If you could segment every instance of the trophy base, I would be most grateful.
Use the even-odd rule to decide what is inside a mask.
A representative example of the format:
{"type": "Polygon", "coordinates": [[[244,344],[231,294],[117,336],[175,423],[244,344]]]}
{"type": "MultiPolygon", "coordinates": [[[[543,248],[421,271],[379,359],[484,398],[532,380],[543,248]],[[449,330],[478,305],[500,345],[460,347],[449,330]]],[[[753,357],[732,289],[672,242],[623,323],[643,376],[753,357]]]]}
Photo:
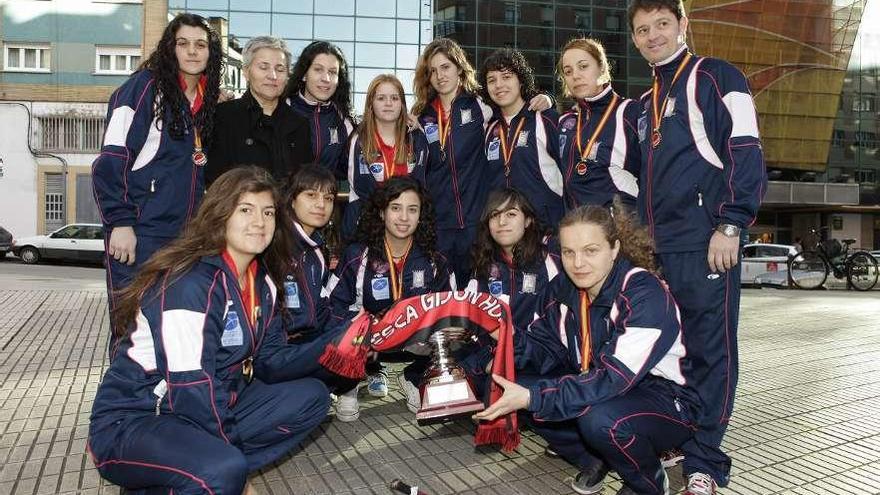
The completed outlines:
{"type": "Polygon", "coordinates": [[[422,389],[421,398],[422,406],[415,416],[419,424],[428,424],[446,421],[462,415],[466,415],[483,410],[486,406],[476,398],[466,377],[436,382],[428,382],[422,389]]]}

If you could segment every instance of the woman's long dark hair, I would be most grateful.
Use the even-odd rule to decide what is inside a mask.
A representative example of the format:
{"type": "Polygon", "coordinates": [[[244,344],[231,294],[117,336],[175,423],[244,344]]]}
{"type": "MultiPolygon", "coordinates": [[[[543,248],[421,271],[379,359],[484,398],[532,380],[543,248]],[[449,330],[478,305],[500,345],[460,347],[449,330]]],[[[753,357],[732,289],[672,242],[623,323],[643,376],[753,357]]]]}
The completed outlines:
{"type": "Polygon", "coordinates": [[[318,54],[325,54],[335,56],[339,62],[338,86],[331,99],[342,116],[353,120],[352,116],[351,87],[348,64],[341,49],[334,44],[326,41],[315,41],[305,47],[297,60],[288,84],[287,95],[291,99],[296,98],[299,93],[304,93],[306,84],[303,79],[318,54]]]}
{"type": "MultiPolygon", "coordinates": [[[[131,284],[119,292],[117,305],[112,319],[115,325],[114,332],[118,335],[125,335],[132,326],[147,290],[163,279],[174,281],[191,269],[202,257],[221,254],[226,246],[226,223],[234,212],[242,194],[270,191],[276,204],[279,197],[274,181],[267,170],[255,166],[235,168],[223,174],[208,188],[196,215],[188,224],[179,238],[157,252],[142,266],[131,284]]],[[[289,232],[283,222],[276,220],[273,240],[262,254],[257,257],[265,263],[273,280],[280,288],[290,251],[289,232]]]]}
{"type": "Polygon", "coordinates": [[[184,25],[203,29],[207,33],[209,48],[209,56],[204,74],[207,78],[202,106],[193,119],[193,125],[199,129],[204,149],[209,148],[214,122],[214,116],[220,90],[222,70],[224,65],[220,39],[216,32],[212,29],[205,18],[196,14],[180,13],[166,27],[156,48],[149,57],[140,65],[139,70],[148,69],[153,73],[157,81],[157,122],[171,118],[163,124],[173,139],[181,139],[186,129],[190,105],[179,84],[179,66],[175,52],[177,31],[184,25]]]}
{"type": "Polygon", "coordinates": [[[542,241],[542,228],[536,216],[535,210],[525,195],[515,189],[509,188],[493,190],[489,195],[480,220],[473,250],[474,268],[474,274],[476,278],[488,277],[491,265],[502,257],[502,249],[492,238],[489,227],[489,221],[493,216],[513,208],[519,209],[527,220],[532,220],[526,228],[522,238],[513,248],[513,262],[516,267],[523,268],[532,266],[539,262],[546,253],[546,249],[542,241]]]}
{"type": "Polygon", "coordinates": [[[478,82],[480,86],[480,95],[485,102],[497,110],[498,106],[490,96],[487,85],[487,76],[490,71],[508,71],[518,78],[520,86],[520,96],[527,103],[538,94],[535,84],[534,74],[532,68],[520,51],[510,48],[500,48],[486,58],[478,74],[478,82]]]}
{"type": "Polygon", "coordinates": [[[421,204],[419,219],[414,236],[414,243],[430,260],[436,264],[437,253],[436,248],[437,244],[433,206],[424,187],[418,181],[407,176],[397,176],[390,179],[373,193],[362,212],[356,233],[355,238],[369,249],[369,261],[391,262],[385,258],[385,223],[381,215],[392,201],[407,191],[413,191],[418,195],[421,204]]]}

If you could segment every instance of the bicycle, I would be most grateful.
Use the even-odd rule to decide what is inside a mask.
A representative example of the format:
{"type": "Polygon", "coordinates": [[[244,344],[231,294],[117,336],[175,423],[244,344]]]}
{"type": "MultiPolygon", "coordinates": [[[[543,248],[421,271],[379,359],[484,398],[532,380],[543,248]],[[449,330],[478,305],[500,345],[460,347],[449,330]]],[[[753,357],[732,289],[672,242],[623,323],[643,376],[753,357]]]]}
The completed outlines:
{"type": "MultiPolygon", "coordinates": [[[[789,257],[788,264],[789,282],[800,289],[810,290],[822,287],[831,272],[837,278],[846,278],[848,286],[860,291],[871,290],[877,284],[880,273],[877,260],[867,251],[858,250],[849,255],[850,246],[855,243],[856,239],[844,239],[842,244],[836,240],[817,241],[814,249],[806,249],[801,252],[789,257]]],[[[819,231],[811,227],[811,234],[819,238],[819,231]]],[[[819,230],[828,230],[826,226],[819,230]]]]}

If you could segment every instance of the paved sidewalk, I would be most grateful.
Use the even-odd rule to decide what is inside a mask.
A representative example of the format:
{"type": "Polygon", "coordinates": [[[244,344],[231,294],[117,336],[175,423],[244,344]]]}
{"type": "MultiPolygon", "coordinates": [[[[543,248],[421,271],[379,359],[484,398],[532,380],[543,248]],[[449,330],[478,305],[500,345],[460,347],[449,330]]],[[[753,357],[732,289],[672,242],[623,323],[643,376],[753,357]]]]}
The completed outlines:
{"type": "MultiPolygon", "coordinates": [[[[732,483],[722,494],[880,494],[880,293],[778,291],[765,289],[744,291],[740,332],[741,375],[735,412],[725,444],[735,461],[732,483]]],[[[1,290],[0,303],[0,494],[117,493],[119,489],[101,480],[84,452],[91,404],[106,361],[107,320],[105,295],[97,291],[1,290]]],[[[472,447],[473,426],[466,420],[438,426],[419,427],[404,406],[393,379],[389,398],[376,400],[363,395],[361,419],[356,423],[325,422],[301,451],[251,479],[262,494],[390,494],[386,484],[399,477],[434,495],[449,493],[521,494],[573,493],[564,481],[576,472],[564,462],[543,456],[544,441],[527,432],[517,453],[508,456],[490,448],[472,447]]],[[[614,493],[620,484],[610,478],[604,493],[614,493]]],[[[681,471],[672,471],[674,487],[681,488],[681,471]]]]}

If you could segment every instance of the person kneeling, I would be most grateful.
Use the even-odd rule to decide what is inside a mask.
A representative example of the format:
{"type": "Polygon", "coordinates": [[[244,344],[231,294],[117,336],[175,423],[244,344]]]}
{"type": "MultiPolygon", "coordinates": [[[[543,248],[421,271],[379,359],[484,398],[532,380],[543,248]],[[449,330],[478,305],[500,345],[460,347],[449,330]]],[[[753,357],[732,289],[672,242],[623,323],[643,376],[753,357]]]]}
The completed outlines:
{"type": "Polygon", "coordinates": [[[578,494],[601,493],[606,472],[615,469],[625,483],[619,494],[668,494],[668,481],[657,454],[682,443],[691,436],[698,400],[695,392],[686,386],[681,370],[687,353],[683,343],[678,309],[664,282],[656,274],[648,232],[636,226],[632,217],[617,203],[612,213],[608,208],[592,206],[571,210],[560,223],[561,258],[566,277],[557,277],[555,290],[545,292],[550,300],[538,305],[542,308],[517,346],[516,369],[538,369],[538,376],[518,375],[516,384],[496,375],[492,378],[506,390],[500,400],[474,417],[485,421],[522,408],[531,413],[530,427],[548,441],[549,447],[582,470],[571,484],[578,494]]]}
{"type": "Polygon", "coordinates": [[[197,214],[180,238],[155,254],[120,297],[114,320],[120,322],[120,348],[98,388],[91,415],[88,448],[101,476],[136,493],[170,489],[175,493],[244,493],[248,474],[271,463],[296,448],[327,415],[330,395],[323,382],[309,376],[319,369],[318,359],[331,335],[304,345],[288,344],[278,311],[278,294],[287,252],[282,223],[275,221],[277,194],[269,172],[255,167],[236,168],[220,176],[208,190],[197,214]]]}

